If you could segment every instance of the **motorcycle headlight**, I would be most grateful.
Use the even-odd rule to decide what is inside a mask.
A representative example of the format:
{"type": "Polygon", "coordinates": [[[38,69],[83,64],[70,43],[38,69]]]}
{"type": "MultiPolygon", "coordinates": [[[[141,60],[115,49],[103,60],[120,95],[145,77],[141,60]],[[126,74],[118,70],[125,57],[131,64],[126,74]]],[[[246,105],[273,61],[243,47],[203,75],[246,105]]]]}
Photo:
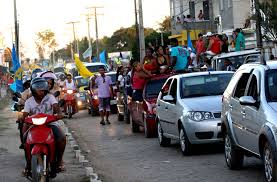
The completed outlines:
{"type": "Polygon", "coordinates": [[[77,93],[76,96],[79,97],[82,95],[79,93],[77,93]]]}
{"type": "Polygon", "coordinates": [[[93,97],[95,100],[99,98],[97,97],[99,96],[95,95],[93,97]]]}
{"type": "Polygon", "coordinates": [[[73,94],[73,90],[67,90],[67,94],[73,94]]]}
{"type": "Polygon", "coordinates": [[[48,117],[45,117],[41,118],[32,118],[32,121],[34,125],[42,125],[46,122],[47,118],[48,117]]]}
{"type": "Polygon", "coordinates": [[[212,113],[211,112],[197,111],[191,111],[187,113],[187,117],[192,120],[195,121],[199,122],[200,121],[212,119],[214,119],[214,117],[212,113]]]}

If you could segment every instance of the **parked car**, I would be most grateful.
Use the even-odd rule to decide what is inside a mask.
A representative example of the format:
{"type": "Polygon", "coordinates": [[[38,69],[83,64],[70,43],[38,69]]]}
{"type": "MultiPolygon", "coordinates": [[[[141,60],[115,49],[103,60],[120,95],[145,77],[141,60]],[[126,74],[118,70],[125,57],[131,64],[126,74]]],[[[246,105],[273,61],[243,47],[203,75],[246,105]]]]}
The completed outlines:
{"type": "Polygon", "coordinates": [[[157,131],[156,126],[157,128],[156,119],[156,103],[159,92],[165,82],[171,75],[161,74],[162,75],[157,75],[152,77],[145,85],[143,93],[143,102],[137,102],[135,101],[129,102],[128,107],[130,114],[132,131],[135,132],[139,132],[139,126],[144,127],[145,135],[147,138],[155,136],[157,131]]]}
{"type": "MultiPolygon", "coordinates": [[[[88,108],[87,106],[88,112],[88,113],[92,115],[93,116],[98,115],[99,110],[98,106],[99,108],[98,90],[97,86],[93,86],[95,87],[92,89],[89,88],[90,86],[83,89],[87,91],[86,95],[87,97],[88,108]]],[[[116,107],[117,102],[116,97],[112,97],[110,101],[111,109],[111,113],[117,113],[117,105],[116,107]]],[[[111,77],[112,81],[113,90],[114,89],[116,89],[116,72],[112,71],[114,72],[110,72],[106,73],[106,75],[111,77]]]]}
{"type": "Polygon", "coordinates": [[[161,146],[165,146],[169,145],[172,139],[179,140],[181,146],[181,150],[184,155],[187,155],[191,153],[192,144],[198,144],[222,142],[223,140],[221,129],[221,122],[220,118],[221,114],[221,101],[222,95],[234,72],[220,71],[214,71],[212,72],[205,72],[189,73],[170,77],[163,86],[159,94],[157,101],[157,129],[159,142],[161,146]]]}
{"type": "Polygon", "coordinates": [[[271,182],[277,182],[277,120],[276,122],[277,115],[277,63],[273,61],[261,64],[249,64],[241,66],[232,79],[223,95],[222,116],[222,131],[225,137],[225,158],[227,165],[230,169],[239,169],[243,164],[244,156],[255,156],[263,160],[264,164],[264,181],[271,182]]]}
{"type": "Polygon", "coordinates": [[[236,70],[242,65],[246,63],[246,59],[251,59],[252,60],[259,57],[261,54],[260,50],[258,49],[252,49],[250,50],[237,51],[235,52],[223,53],[213,57],[211,62],[212,66],[213,69],[217,71],[225,71],[226,69],[226,65],[225,67],[224,61],[227,59],[231,61],[234,68],[236,70]]]}
{"type": "Polygon", "coordinates": [[[77,98],[77,105],[79,109],[86,109],[88,104],[87,101],[86,92],[87,94],[86,90],[83,89],[88,86],[88,79],[86,78],[81,77],[83,76],[76,76],[74,79],[77,87],[78,89],[78,93],[76,94],[77,98]]]}

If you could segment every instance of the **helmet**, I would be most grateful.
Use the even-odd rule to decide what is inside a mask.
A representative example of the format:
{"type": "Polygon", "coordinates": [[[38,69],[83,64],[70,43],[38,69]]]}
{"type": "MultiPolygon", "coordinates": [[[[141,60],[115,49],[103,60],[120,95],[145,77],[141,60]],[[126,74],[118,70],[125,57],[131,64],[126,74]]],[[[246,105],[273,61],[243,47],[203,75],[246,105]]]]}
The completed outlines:
{"type": "Polygon", "coordinates": [[[37,77],[40,72],[41,72],[43,71],[39,68],[37,68],[33,70],[31,75],[31,79],[33,79],[37,77]]]}
{"type": "Polygon", "coordinates": [[[66,79],[66,75],[63,73],[59,75],[59,79],[61,80],[65,80],[66,79]]]}
{"type": "Polygon", "coordinates": [[[36,91],[38,90],[42,90],[46,91],[46,94],[49,90],[48,83],[44,78],[39,77],[35,78],[31,81],[31,88],[30,86],[33,97],[34,96],[36,95],[36,91]]]}
{"type": "Polygon", "coordinates": [[[23,82],[23,89],[25,90],[29,88],[30,86],[31,80],[25,80],[27,81],[23,82]]]}
{"type": "Polygon", "coordinates": [[[55,82],[56,79],[57,81],[57,78],[55,74],[51,71],[45,71],[47,72],[40,73],[38,76],[45,79],[46,81],[51,80],[52,80],[51,84],[51,88],[50,86],[49,90],[52,90],[54,86],[55,82]]]}

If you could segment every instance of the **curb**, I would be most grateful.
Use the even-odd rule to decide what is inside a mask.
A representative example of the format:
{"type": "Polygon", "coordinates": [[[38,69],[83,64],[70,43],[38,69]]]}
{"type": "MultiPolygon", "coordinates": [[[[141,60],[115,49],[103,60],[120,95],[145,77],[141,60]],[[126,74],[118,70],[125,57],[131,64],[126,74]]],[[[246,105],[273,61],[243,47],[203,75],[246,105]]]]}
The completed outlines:
{"type": "Polygon", "coordinates": [[[79,146],[76,141],[73,137],[73,136],[69,130],[69,128],[65,125],[64,121],[61,120],[61,124],[62,124],[65,130],[65,133],[69,142],[70,146],[74,152],[75,153],[75,157],[86,171],[86,176],[89,177],[90,181],[91,182],[101,182],[103,181],[99,179],[98,176],[94,171],[93,167],[89,164],[89,160],[87,160],[85,156],[82,153],[79,146]]]}

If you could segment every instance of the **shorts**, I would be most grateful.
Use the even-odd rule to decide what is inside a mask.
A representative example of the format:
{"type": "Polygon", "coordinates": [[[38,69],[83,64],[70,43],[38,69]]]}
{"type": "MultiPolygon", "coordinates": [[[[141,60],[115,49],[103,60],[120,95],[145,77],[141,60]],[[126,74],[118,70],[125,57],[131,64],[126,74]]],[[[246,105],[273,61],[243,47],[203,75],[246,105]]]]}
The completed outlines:
{"type": "Polygon", "coordinates": [[[132,99],[132,101],[137,101],[142,102],[143,100],[143,90],[133,90],[132,99]]]}
{"type": "Polygon", "coordinates": [[[99,111],[104,111],[102,110],[110,111],[110,97],[106,98],[99,98],[99,111]]]}

